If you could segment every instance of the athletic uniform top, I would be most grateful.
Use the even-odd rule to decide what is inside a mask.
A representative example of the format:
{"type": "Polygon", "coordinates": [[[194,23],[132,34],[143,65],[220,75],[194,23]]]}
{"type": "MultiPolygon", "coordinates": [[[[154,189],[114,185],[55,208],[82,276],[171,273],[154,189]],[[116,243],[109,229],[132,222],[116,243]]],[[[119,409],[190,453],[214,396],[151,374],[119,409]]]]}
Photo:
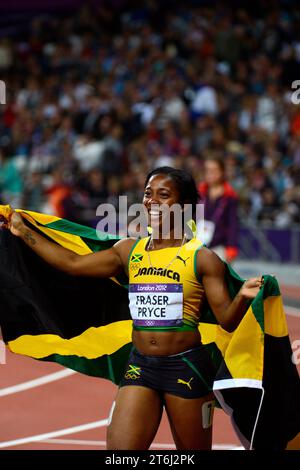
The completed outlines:
{"type": "Polygon", "coordinates": [[[204,289],[200,280],[197,276],[196,264],[197,252],[203,245],[201,241],[195,238],[192,239],[180,247],[172,247],[151,251],[145,250],[151,237],[147,237],[137,241],[133,247],[128,259],[129,283],[129,306],[134,325],[134,329],[141,330],[147,329],[184,331],[198,328],[201,306],[204,300],[204,289]]]}

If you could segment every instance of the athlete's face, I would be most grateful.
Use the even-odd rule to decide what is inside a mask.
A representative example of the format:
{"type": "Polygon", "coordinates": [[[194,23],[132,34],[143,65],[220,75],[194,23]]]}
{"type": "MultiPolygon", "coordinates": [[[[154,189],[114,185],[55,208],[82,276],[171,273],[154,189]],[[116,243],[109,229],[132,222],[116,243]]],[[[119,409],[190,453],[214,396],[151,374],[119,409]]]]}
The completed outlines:
{"type": "MultiPolygon", "coordinates": [[[[152,228],[161,230],[164,221],[166,217],[170,217],[170,213],[169,213],[158,206],[165,205],[170,207],[175,204],[179,205],[180,195],[178,190],[172,179],[166,175],[158,175],[151,176],[145,188],[143,201],[148,217],[148,223],[152,228]]],[[[170,227],[172,230],[174,223],[174,219],[173,215],[170,219],[170,227]]]]}

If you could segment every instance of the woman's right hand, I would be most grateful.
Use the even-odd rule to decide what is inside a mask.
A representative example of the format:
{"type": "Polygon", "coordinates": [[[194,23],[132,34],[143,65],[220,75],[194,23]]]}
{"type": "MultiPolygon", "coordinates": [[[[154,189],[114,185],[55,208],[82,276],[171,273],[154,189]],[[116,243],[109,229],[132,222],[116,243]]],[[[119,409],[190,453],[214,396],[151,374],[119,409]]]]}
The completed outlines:
{"type": "Polygon", "coordinates": [[[22,218],[20,214],[14,211],[11,215],[10,219],[8,222],[8,228],[14,236],[21,236],[23,229],[26,227],[22,218]]]}

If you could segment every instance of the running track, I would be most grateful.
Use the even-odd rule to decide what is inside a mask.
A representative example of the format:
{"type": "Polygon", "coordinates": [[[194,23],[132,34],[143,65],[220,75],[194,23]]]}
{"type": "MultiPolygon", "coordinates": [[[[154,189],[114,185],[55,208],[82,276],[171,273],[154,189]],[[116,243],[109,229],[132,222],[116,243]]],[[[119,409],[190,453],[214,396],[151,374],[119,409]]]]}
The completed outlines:
{"type": "MultiPolygon", "coordinates": [[[[0,435],[0,449],[71,450],[86,450],[105,449],[105,437],[107,421],[112,402],[117,388],[108,381],[86,376],[61,367],[55,364],[36,361],[25,357],[12,354],[7,350],[6,365],[0,365],[0,414],[1,418],[0,435]]],[[[214,418],[213,449],[227,449],[242,448],[233,430],[229,419],[222,410],[216,409],[214,418]]],[[[164,413],[161,424],[151,449],[175,449],[166,418],[164,413]]],[[[300,308],[286,308],[291,343],[300,339],[300,308]]],[[[299,288],[292,289],[286,288],[286,295],[300,300],[299,288]]],[[[300,358],[300,353],[296,356],[300,358]]]]}

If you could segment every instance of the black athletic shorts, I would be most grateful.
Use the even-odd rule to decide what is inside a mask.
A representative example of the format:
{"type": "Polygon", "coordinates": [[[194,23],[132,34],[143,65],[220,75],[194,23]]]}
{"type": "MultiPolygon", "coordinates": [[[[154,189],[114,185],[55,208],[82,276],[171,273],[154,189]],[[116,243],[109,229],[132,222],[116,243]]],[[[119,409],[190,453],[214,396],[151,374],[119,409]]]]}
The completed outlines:
{"type": "Polygon", "coordinates": [[[199,398],[208,395],[212,389],[215,373],[214,365],[209,354],[202,345],[194,349],[185,352],[170,356],[145,356],[133,348],[126,366],[125,371],[120,383],[120,387],[131,385],[142,386],[156,390],[162,393],[168,393],[179,396],[183,398],[199,398]]]}

